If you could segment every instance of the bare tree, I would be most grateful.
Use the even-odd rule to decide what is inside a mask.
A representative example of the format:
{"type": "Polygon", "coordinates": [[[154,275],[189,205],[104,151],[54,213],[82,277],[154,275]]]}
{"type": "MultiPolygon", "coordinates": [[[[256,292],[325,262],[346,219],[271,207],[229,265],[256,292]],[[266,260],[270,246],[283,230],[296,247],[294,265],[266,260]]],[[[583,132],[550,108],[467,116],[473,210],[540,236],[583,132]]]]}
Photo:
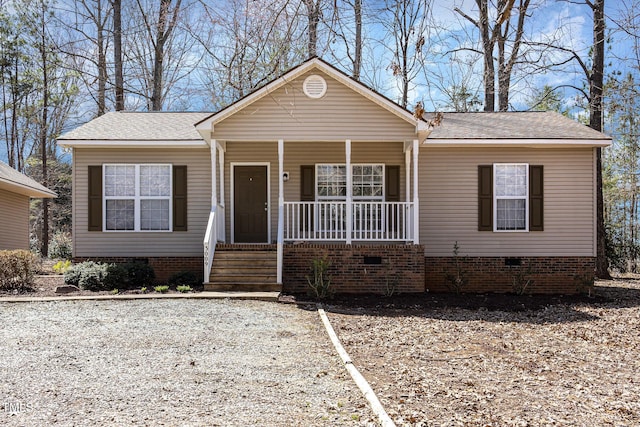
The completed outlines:
{"type": "Polygon", "coordinates": [[[276,0],[260,3],[235,0],[227,3],[224,7],[206,8],[207,21],[215,23],[205,37],[200,36],[199,41],[205,53],[204,66],[205,88],[211,95],[213,105],[217,108],[225,106],[277,77],[300,61],[304,56],[308,45],[305,39],[306,25],[300,22],[300,1],[276,0]]]}
{"type": "Polygon", "coordinates": [[[431,9],[432,5],[431,0],[386,0],[384,9],[381,14],[383,20],[382,23],[385,29],[385,39],[393,40],[393,46],[387,46],[391,51],[393,59],[389,67],[399,83],[400,94],[399,102],[402,107],[406,108],[408,103],[408,96],[411,84],[417,77],[423,65],[425,56],[424,52],[428,47],[431,9]]]}
{"type": "Polygon", "coordinates": [[[322,0],[303,0],[303,2],[306,7],[306,14],[308,21],[307,34],[308,32],[308,40],[307,49],[309,58],[317,56],[318,30],[318,26],[322,16],[322,0]]]}
{"type": "Polygon", "coordinates": [[[484,65],[483,79],[485,88],[484,111],[495,111],[496,83],[496,68],[497,66],[498,100],[498,111],[506,111],[509,107],[509,97],[513,68],[520,56],[520,47],[523,41],[524,27],[530,0],[519,0],[516,8],[517,16],[515,24],[512,23],[513,9],[516,0],[499,0],[495,3],[484,0],[475,0],[478,8],[478,17],[474,18],[465,13],[458,8],[454,10],[474,25],[478,30],[480,35],[484,65]],[[497,57],[493,56],[497,46],[497,57]]]}
{"type": "Polygon", "coordinates": [[[197,42],[193,35],[199,32],[201,28],[190,28],[191,23],[197,23],[201,11],[195,1],[169,0],[156,1],[150,0],[137,0],[132,4],[123,2],[123,45],[122,49],[123,59],[124,89],[127,94],[128,108],[135,109],[145,108],[152,111],[164,109],[188,109],[193,98],[194,90],[191,78],[200,61],[199,53],[196,49],[197,42]]]}
{"type": "Polygon", "coordinates": [[[144,28],[153,47],[153,57],[150,104],[151,111],[158,111],[162,109],[163,100],[164,76],[164,62],[167,45],[174,30],[178,22],[181,10],[181,0],[160,0],[156,21],[151,21],[151,14],[141,2],[141,0],[136,0],[142,18],[144,22],[144,28]]]}
{"type": "Polygon", "coordinates": [[[124,85],[123,68],[122,43],[122,0],[111,0],[111,3],[113,11],[113,35],[114,47],[113,51],[114,59],[114,67],[115,83],[114,87],[115,97],[115,111],[121,111],[125,109],[124,85]]]}
{"type": "Polygon", "coordinates": [[[364,39],[363,34],[363,9],[362,0],[343,0],[334,4],[332,21],[329,27],[331,41],[329,47],[333,62],[344,67],[346,69],[350,69],[351,74],[354,79],[359,80],[361,76],[364,39]],[[340,41],[335,48],[333,44],[337,41],[340,41]],[[343,62],[348,59],[348,65],[343,62]]]}

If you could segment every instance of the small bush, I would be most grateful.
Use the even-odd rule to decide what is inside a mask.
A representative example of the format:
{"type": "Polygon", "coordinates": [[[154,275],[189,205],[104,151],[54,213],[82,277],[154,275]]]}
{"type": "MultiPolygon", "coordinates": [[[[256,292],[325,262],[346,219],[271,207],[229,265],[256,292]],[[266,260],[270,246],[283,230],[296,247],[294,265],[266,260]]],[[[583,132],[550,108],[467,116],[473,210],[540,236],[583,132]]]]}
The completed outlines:
{"type": "Polygon", "coordinates": [[[103,280],[103,287],[106,291],[106,289],[128,289],[128,272],[124,265],[120,264],[108,264],[106,270],[106,274],[103,280]]]}
{"type": "Polygon", "coordinates": [[[64,261],[59,261],[55,264],[53,265],[53,269],[55,273],[59,274],[63,274],[70,268],[72,264],[70,260],[66,260],[64,261]]]}
{"type": "Polygon", "coordinates": [[[108,274],[109,264],[99,263],[91,261],[87,261],[75,265],[66,271],[64,275],[65,283],[69,285],[73,285],[85,290],[96,291],[108,290],[113,288],[113,286],[105,286],[105,279],[108,274]]]}
{"type": "Polygon", "coordinates": [[[155,286],[154,289],[155,291],[161,293],[165,293],[169,290],[169,286],[167,285],[157,285],[159,286],[155,286]]]}
{"type": "Polygon", "coordinates": [[[199,286],[201,282],[198,277],[194,272],[190,271],[183,271],[172,274],[168,280],[168,285],[177,287],[181,285],[192,287],[199,286]]]}
{"type": "Polygon", "coordinates": [[[188,285],[178,285],[176,288],[177,291],[183,293],[187,293],[193,291],[192,287],[188,285]]]}
{"type": "Polygon", "coordinates": [[[56,232],[53,236],[49,243],[48,256],[52,259],[68,259],[72,258],[72,240],[70,234],[62,232],[56,232]]]}
{"type": "Polygon", "coordinates": [[[333,296],[333,289],[331,285],[331,277],[328,273],[328,269],[330,264],[326,257],[321,258],[316,258],[312,260],[311,271],[311,275],[306,277],[312,296],[318,299],[323,299],[333,296]]]}
{"type": "Polygon", "coordinates": [[[449,283],[448,284],[449,289],[457,294],[461,293],[461,292],[467,285],[469,281],[467,276],[467,272],[463,269],[461,264],[459,254],[460,248],[457,241],[455,241],[453,247],[453,253],[455,265],[455,270],[453,274],[449,273],[446,274],[446,279],[449,283]]]}
{"type": "Polygon", "coordinates": [[[33,285],[34,278],[39,268],[39,258],[28,250],[5,250],[0,252],[0,289],[11,290],[27,288],[33,285]]]}
{"type": "Polygon", "coordinates": [[[133,288],[153,285],[155,278],[154,268],[147,264],[140,262],[125,263],[121,266],[126,270],[127,275],[126,282],[128,288],[133,288]]]}

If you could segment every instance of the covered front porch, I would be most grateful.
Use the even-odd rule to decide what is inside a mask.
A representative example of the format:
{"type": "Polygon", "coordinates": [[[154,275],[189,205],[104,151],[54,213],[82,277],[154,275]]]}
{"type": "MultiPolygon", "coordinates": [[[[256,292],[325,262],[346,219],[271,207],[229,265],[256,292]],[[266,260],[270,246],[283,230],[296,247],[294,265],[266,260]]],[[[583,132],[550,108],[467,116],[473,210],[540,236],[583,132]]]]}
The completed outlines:
{"type": "MultiPolygon", "coordinates": [[[[206,284],[214,284],[222,261],[215,261],[217,246],[221,246],[225,252],[233,251],[237,254],[224,256],[239,259],[238,250],[250,253],[243,264],[238,261],[232,263],[237,270],[249,269],[250,263],[267,265],[271,262],[255,260],[256,250],[263,250],[263,259],[274,258],[273,275],[261,268],[262,281],[282,286],[285,269],[285,247],[293,249],[311,245],[321,254],[323,248],[331,245],[348,246],[374,245],[378,246],[419,244],[418,160],[419,140],[390,142],[385,143],[345,140],[341,142],[310,143],[280,139],[272,142],[226,141],[211,140],[211,159],[212,205],[204,240],[204,275],[206,284]],[[331,147],[331,153],[325,155],[318,147],[331,147]],[[378,154],[382,143],[389,154],[378,154]],[[262,157],[269,162],[247,161],[262,157]],[[340,152],[334,149],[341,146],[340,152]]],[[[238,275],[240,281],[251,281],[246,276],[238,275]]]]}

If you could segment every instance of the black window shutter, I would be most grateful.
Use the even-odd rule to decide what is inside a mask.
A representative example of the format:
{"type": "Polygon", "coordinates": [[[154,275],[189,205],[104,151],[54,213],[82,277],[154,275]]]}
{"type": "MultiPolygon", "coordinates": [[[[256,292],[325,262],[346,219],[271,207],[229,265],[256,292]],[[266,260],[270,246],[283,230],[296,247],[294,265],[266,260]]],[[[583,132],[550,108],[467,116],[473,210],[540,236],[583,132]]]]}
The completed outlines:
{"type": "Polygon", "coordinates": [[[493,165],[480,165],[478,168],[478,231],[493,231],[493,165]]]}
{"type": "Polygon", "coordinates": [[[386,201],[399,202],[400,200],[400,166],[394,165],[387,165],[385,172],[385,182],[386,201]]]}
{"type": "Polygon", "coordinates": [[[88,231],[102,231],[102,168],[101,164],[96,166],[88,166],[88,231]]]}
{"type": "Polygon", "coordinates": [[[315,201],[315,165],[301,165],[300,168],[301,174],[300,201],[315,201]]]}
{"type": "MultiPolygon", "coordinates": [[[[315,165],[301,165],[300,170],[301,187],[300,188],[300,201],[315,201],[315,165]]],[[[312,231],[314,228],[314,212],[313,208],[309,209],[304,208],[300,210],[299,227],[300,231],[312,231]]]]}
{"type": "Polygon", "coordinates": [[[543,194],[544,179],[543,174],[543,166],[533,166],[529,166],[529,231],[543,231],[543,215],[544,211],[543,194]]]}
{"type": "Polygon", "coordinates": [[[187,166],[179,166],[173,165],[173,231],[187,231],[187,166]]]}

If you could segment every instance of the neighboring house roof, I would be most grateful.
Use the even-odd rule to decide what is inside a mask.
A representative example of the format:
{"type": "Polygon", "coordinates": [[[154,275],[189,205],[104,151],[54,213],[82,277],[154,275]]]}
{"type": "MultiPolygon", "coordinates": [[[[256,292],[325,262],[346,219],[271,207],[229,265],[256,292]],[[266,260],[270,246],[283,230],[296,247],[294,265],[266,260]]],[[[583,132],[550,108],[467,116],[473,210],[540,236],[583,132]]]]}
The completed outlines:
{"type": "Polygon", "coordinates": [[[202,119],[195,126],[204,139],[210,140],[212,126],[239,111],[258,100],[268,95],[298,77],[313,69],[317,69],[335,79],[376,104],[406,121],[416,126],[416,133],[428,133],[429,125],[425,120],[417,120],[411,112],[400,105],[346,74],[320,58],[314,57],[291,69],[278,78],[257,89],[251,93],[225,108],[202,119]]]}
{"type": "MultiPolygon", "coordinates": [[[[486,145],[491,141],[501,145],[508,141],[512,142],[518,141],[522,144],[530,143],[535,139],[537,143],[546,144],[605,146],[610,144],[611,137],[592,129],[556,112],[534,112],[479,112],[457,113],[444,113],[440,125],[434,128],[425,142],[425,145],[450,145],[454,144],[463,145],[477,144],[486,145]]],[[[426,118],[434,113],[425,113],[426,118]]]]}
{"type": "Polygon", "coordinates": [[[58,141],[61,146],[67,147],[87,145],[96,146],[103,142],[107,145],[114,146],[119,140],[123,146],[131,147],[152,145],[157,146],[171,146],[176,145],[182,147],[191,145],[202,146],[207,146],[193,125],[212,113],[186,112],[109,112],[59,137],[58,141]]]}
{"type": "Polygon", "coordinates": [[[36,198],[53,198],[57,197],[56,193],[50,190],[34,180],[12,168],[7,164],[0,161],[0,189],[2,189],[16,193],[25,195],[36,198]]]}

